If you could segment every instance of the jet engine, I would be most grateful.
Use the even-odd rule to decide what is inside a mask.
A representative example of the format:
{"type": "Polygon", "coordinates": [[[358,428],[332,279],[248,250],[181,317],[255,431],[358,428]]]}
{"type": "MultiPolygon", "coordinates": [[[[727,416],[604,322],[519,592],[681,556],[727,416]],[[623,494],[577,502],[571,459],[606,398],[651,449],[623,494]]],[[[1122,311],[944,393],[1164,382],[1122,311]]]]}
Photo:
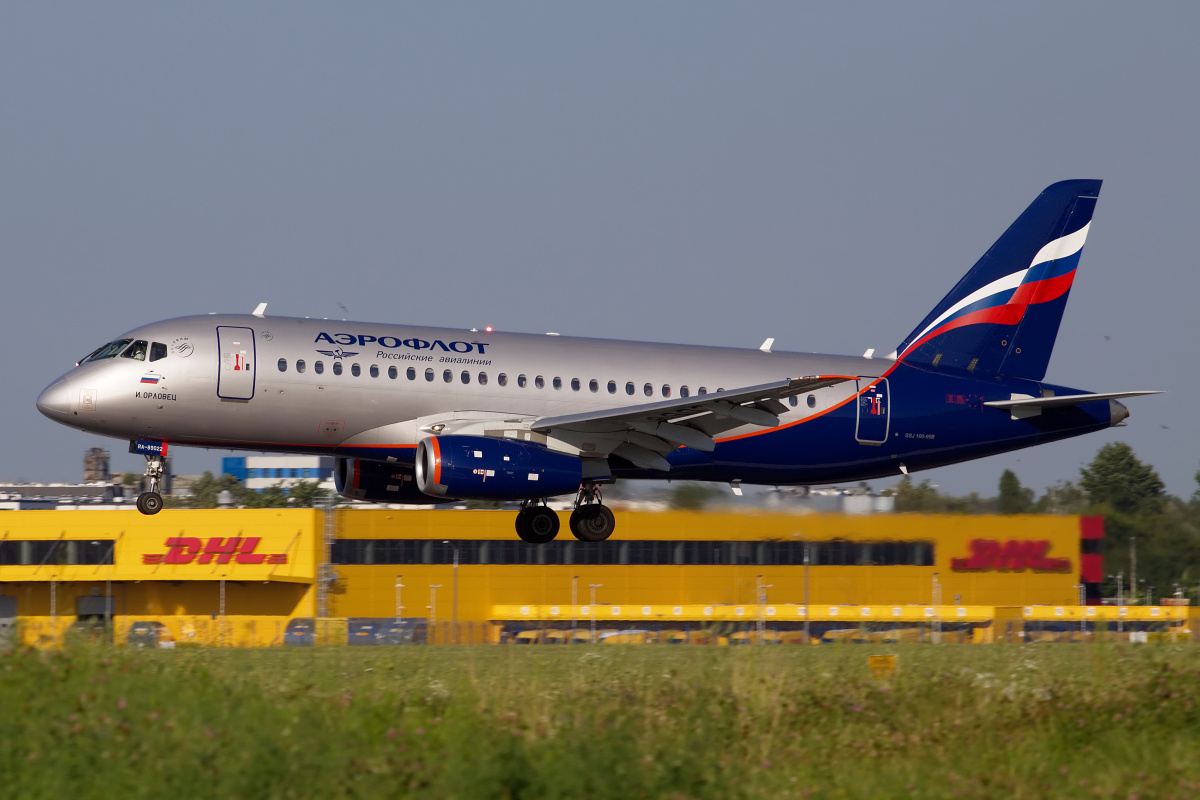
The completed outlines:
{"type": "Polygon", "coordinates": [[[578,457],[556,452],[541,446],[513,440],[486,437],[449,435],[428,437],[418,444],[415,459],[416,486],[425,495],[450,498],[506,501],[541,498],[577,492],[582,481],[582,460],[578,457]]]}
{"type": "Polygon", "coordinates": [[[344,497],[372,502],[423,505],[448,502],[448,499],[434,498],[418,490],[411,474],[402,473],[394,464],[350,458],[337,458],[334,471],[335,489],[344,497]]]}

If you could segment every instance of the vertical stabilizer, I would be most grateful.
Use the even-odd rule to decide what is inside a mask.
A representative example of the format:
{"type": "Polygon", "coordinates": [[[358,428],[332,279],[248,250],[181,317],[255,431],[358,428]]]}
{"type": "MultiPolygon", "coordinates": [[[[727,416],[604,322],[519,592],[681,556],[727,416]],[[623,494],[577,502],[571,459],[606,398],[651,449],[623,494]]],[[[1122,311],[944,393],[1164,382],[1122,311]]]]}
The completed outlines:
{"type": "Polygon", "coordinates": [[[1056,183],[1045,189],[897,349],[898,359],[911,363],[963,370],[978,374],[1001,374],[1033,380],[1043,380],[1102,183],[1098,180],[1073,180],[1056,183]]]}

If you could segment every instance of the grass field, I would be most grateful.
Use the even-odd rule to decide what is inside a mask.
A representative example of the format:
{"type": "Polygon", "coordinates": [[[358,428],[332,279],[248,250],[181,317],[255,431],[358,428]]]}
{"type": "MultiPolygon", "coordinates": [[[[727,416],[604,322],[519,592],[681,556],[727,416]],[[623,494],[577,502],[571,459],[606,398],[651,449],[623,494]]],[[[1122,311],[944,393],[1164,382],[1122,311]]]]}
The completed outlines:
{"type": "Polygon", "coordinates": [[[19,651],[0,656],[0,797],[149,797],[727,798],[1056,797],[1184,798],[1200,796],[1200,651],[1187,645],[1099,645],[752,647],[585,646],[575,647],[441,647],[138,651],[80,647],[61,652],[19,651]],[[901,671],[890,683],[872,680],[866,655],[897,652],[901,671]]]}

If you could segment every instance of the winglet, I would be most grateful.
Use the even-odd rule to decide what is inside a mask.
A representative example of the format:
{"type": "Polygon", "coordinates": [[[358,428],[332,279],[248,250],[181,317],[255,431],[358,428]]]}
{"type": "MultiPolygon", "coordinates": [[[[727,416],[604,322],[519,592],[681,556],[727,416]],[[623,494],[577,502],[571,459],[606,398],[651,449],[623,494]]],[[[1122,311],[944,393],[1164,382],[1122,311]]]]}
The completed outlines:
{"type": "Polygon", "coordinates": [[[252,315],[259,318],[263,318],[268,304],[267,302],[260,302],[252,313],[252,315]]]}
{"type": "Polygon", "coordinates": [[[763,343],[760,347],[760,351],[767,353],[771,353],[771,349],[775,340],[773,337],[768,337],[763,343]]]}

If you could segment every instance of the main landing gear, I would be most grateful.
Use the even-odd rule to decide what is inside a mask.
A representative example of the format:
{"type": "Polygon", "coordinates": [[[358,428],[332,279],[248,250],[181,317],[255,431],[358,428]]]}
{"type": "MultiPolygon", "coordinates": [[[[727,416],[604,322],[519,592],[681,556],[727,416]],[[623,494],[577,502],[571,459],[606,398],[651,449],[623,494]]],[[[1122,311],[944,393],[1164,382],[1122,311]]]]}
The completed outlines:
{"type": "Polygon", "coordinates": [[[164,465],[161,457],[156,455],[146,455],[146,465],[144,476],[149,481],[149,491],[139,494],[136,503],[137,510],[145,515],[155,515],[163,508],[163,497],[156,491],[164,471],[164,465]]]}
{"type": "Polygon", "coordinates": [[[542,500],[529,500],[522,503],[522,507],[516,518],[516,530],[519,536],[523,541],[533,544],[544,544],[553,540],[558,534],[560,527],[560,523],[556,513],[543,504],[542,500]]]}
{"type": "Polygon", "coordinates": [[[598,542],[607,540],[615,529],[615,518],[613,512],[602,504],[602,496],[599,484],[589,482],[581,485],[575,503],[575,509],[571,515],[569,524],[572,532],[578,540],[588,542],[598,542]]]}
{"type": "MultiPolygon", "coordinates": [[[[609,538],[615,529],[615,517],[610,509],[602,504],[602,497],[599,484],[585,483],[580,488],[576,499],[575,508],[570,517],[569,527],[576,538],[585,542],[601,542],[609,538]]],[[[558,515],[547,507],[542,500],[535,499],[524,501],[516,519],[516,528],[518,535],[523,541],[533,544],[544,544],[553,540],[558,534],[560,527],[558,515]]]]}

